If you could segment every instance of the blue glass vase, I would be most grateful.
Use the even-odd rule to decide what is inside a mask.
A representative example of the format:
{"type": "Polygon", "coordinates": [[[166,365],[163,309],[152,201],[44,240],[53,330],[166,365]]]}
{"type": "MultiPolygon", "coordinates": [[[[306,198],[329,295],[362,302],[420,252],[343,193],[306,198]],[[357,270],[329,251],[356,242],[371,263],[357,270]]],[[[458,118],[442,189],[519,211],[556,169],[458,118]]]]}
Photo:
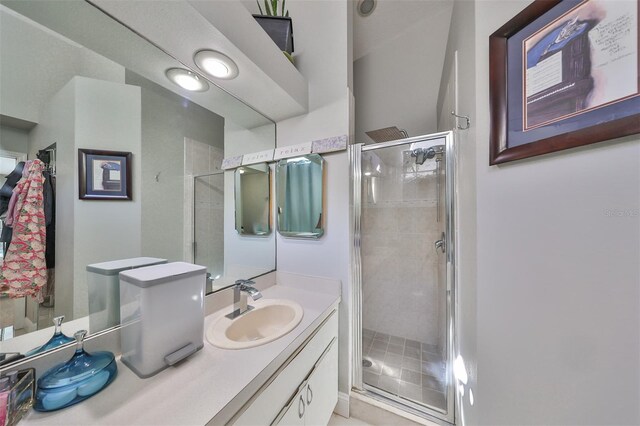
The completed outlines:
{"type": "Polygon", "coordinates": [[[74,341],[74,339],[63,334],[61,330],[61,326],[65,316],[60,316],[53,318],[53,322],[55,327],[54,334],[48,342],[41,346],[32,350],[28,351],[25,355],[27,357],[31,356],[53,349],[57,347],[74,341]]]}
{"type": "Polygon", "coordinates": [[[38,381],[34,409],[38,411],[54,411],[78,403],[96,394],[110,384],[117,375],[117,365],[113,353],[104,351],[90,354],[84,351],[83,343],[87,330],[77,331],[74,336],[77,342],[77,347],[74,355],[70,360],[47,371],[38,381]]]}

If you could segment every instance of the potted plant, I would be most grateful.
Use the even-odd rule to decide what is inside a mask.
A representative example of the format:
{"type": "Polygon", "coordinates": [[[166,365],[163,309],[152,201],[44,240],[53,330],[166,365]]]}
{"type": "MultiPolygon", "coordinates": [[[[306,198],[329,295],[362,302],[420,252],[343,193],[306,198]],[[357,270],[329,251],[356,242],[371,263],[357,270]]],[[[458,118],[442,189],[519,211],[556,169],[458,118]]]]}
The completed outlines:
{"type": "Polygon", "coordinates": [[[285,11],[285,0],[282,0],[280,7],[278,7],[281,0],[264,0],[264,11],[260,4],[260,0],[256,0],[260,13],[259,15],[254,14],[253,16],[260,25],[291,61],[292,59],[291,54],[294,50],[292,20],[289,16],[288,10],[285,11]]]}

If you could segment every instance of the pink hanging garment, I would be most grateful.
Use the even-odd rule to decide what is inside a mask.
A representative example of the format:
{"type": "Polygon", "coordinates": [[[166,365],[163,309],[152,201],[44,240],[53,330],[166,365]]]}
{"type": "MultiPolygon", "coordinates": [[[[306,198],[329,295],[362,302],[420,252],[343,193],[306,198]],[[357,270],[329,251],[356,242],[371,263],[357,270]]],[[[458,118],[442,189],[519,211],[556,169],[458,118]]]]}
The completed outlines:
{"type": "MultiPolygon", "coordinates": [[[[7,213],[5,220],[5,225],[9,227],[12,227],[16,211],[15,212],[18,195],[19,194],[14,191],[13,190],[9,203],[7,213]]],[[[23,177],[25,177],[24,170],[23,172],[23,177]]]]}
{"type": "Polygon", "coordinates": [[[43,205],[43,176],[44,164],[40,159],[26,162],[22,177],[13,190],[16,196],[14,209],[10,209],[13,213],[13,234],[11,244],[5,256],[0,275],[0,291],[5,292],[12,298],[31,296],[39,302],[43,301],[42,289],[47,283],[47,273],[45,257],[46,235],[45,219],[43,205]]]}

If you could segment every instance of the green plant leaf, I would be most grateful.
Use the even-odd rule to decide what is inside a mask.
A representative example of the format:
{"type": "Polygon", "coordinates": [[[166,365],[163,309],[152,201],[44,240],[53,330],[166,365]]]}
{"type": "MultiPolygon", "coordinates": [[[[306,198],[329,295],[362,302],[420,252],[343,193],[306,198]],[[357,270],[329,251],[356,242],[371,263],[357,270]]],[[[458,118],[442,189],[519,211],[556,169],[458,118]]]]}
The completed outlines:
{"type": "Polygon", "coordinates": [[[285,17],[289,17],[289,11],[287,10],[285,17]]]}
{"type": "Polygon", "coordinates": [[[285,16],[285,1],[287,0],[282,0],[281,15],[281,16],[285,16]]]}
{"type": "Polygon", "coordinates": [[[264,0],[265,9],[267,13],[268,16],[273,16],[272,12],[271,12],[268,0],[264,0]]]}
{"type": "Polygon", "coordinates": [[[264,15],[264,13],[260,5],[259,0],[256,0],[256,2],[257,4],[261,15],[264,15]]]}
{"type": "Polygon", "coordinates": [[[278,16],[277,10],[278,0],[271,0],[272,9],[273,13],[274,16],[278,16]]]}

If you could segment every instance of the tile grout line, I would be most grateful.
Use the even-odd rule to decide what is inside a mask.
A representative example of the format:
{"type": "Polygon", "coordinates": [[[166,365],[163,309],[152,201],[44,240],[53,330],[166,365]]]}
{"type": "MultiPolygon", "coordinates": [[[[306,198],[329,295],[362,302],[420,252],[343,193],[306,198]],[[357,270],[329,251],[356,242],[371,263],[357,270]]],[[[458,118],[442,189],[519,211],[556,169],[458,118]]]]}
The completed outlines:
{"type": "MultiPolygon", "coordinates": [[[[438,354],[423,349],[423,347],[433,347],[433,345],[428,346],[421,342],[404,339],[403,354],[398,354],[393,352],[389,352],[389,347],[392,345],[391,341],[395,339],[400,340],[400,337],[380,333],[381,339],[375,338],[378,333],[372,331],[371,333],[363,334],[363,341],[370,339],[371,341],[369,352],[376,350],[383,353],[383,359],[379,360],[367,353],[368,358],[373,362],[385,366],[385,361],[388,354],[401,357],[399,367],[391,365],[388,367],[399,370],[399,377],[383,374],[383,369],[381,368],[380,373],[364,370],[367,373],[376,376],[378,380],[383,377],[386,377],[394,383],[393,389],[387,389],[377,384],[370,384],[393,394],[399,397],[433,405],[439,405],[431,401],[427,401],[424,396],[426,392],[434,392],[445,398],[444,392],[433,388],[433,385],[427,385],[423,380],[425,375],[433,379],[438,387],[445,386],[442,379],[426,372],[423,366],[425,362],[436,367],[440,363],[422,357],[425,352],[430,353],[439,358],[438,354]],[[401,387],[416,387],[420,389],[421,394],[420,398],[414,398],[408,395],[406,396],[402,395],[401,387]],[[419,375],[419,384],[401,379],[403,370],[419,375]],[[405,367],[406,360],[410,360],[420,363],[420,371],[416,371],[405,367]],[[412,348],[417,351],[418,359],[404,354],[407,347],[412,348]],[[386,350],[374,349],[372,344],[376,340],[386,344],[386,350]],[[407,346],[407,340],[414,342],[407,346]],[[394,391],[397,384],[397,391],[394,391]],[[382,341],[384,340],[386,335],[386,342],[382,341]]],[[[398,344],[393,344],[395,346],[401,346],[398,344]]]]}

